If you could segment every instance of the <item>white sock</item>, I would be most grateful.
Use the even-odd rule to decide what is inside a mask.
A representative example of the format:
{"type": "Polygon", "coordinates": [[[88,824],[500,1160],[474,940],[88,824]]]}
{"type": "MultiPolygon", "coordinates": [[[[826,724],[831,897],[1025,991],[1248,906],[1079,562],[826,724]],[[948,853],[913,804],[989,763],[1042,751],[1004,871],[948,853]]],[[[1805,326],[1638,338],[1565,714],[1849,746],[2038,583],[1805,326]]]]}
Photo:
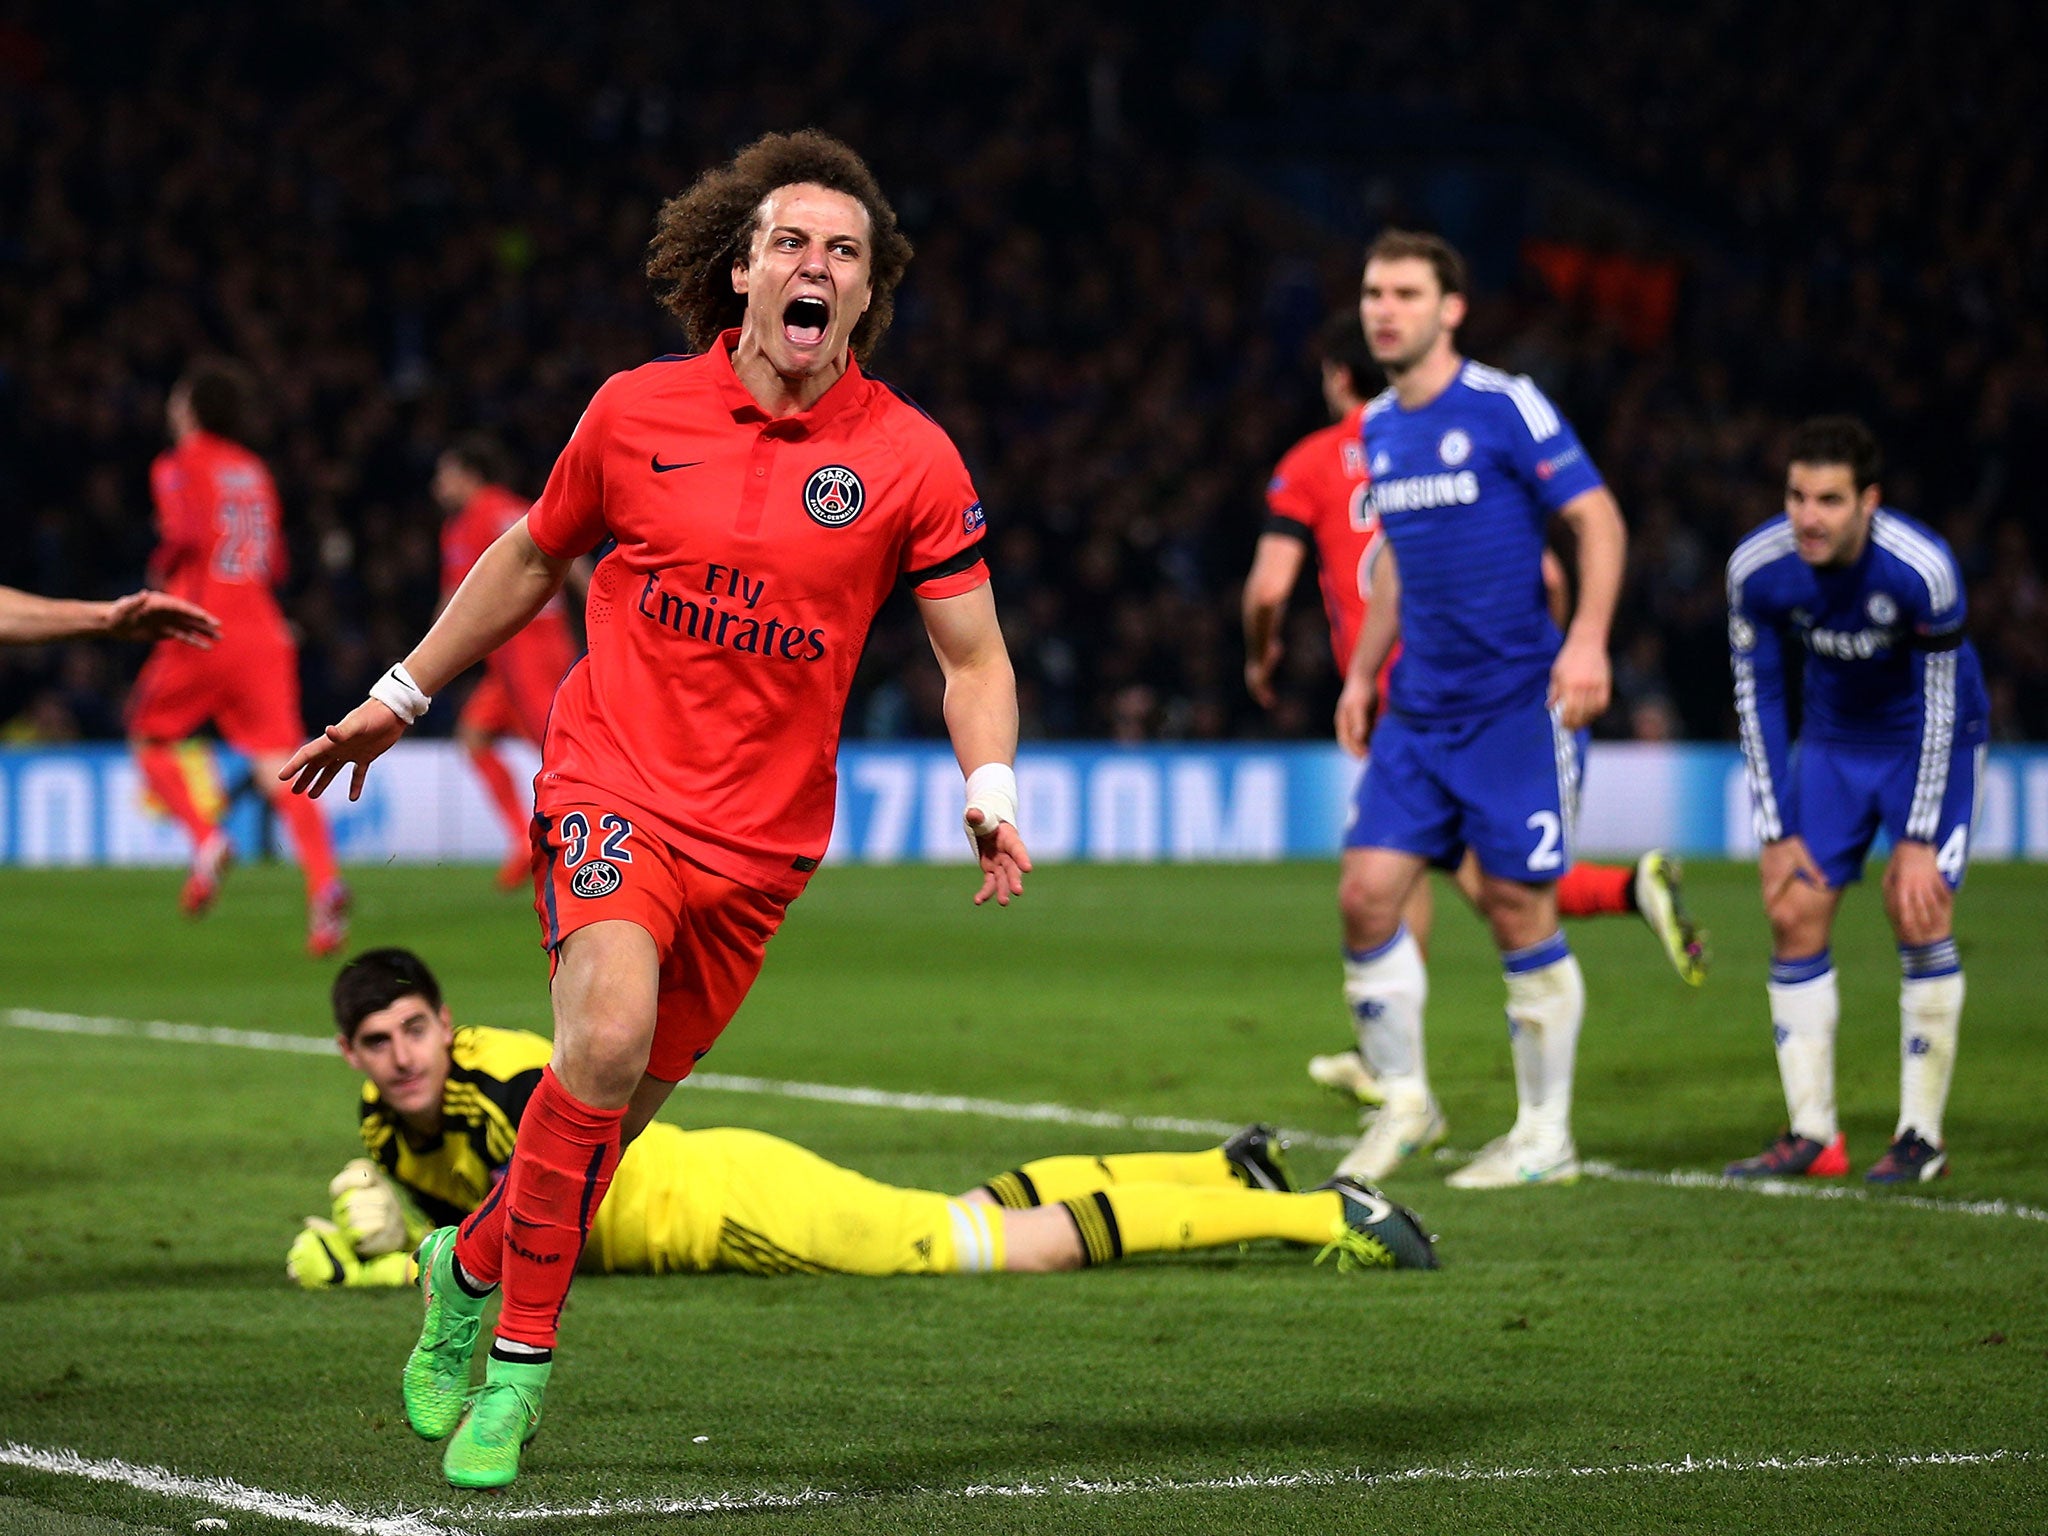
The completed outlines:
{"type": "Polygon", "coordinates": [[[1837,977],[1826,949],[1804,959],[1772,959],[1768,992],[1779,1067],[1792,1133],[1828,1144],[1838,1135],[1834,1081],[1834,1045],[1839,1013],[1837,977]]]}
{"type": "Polygon", "coordinates": [[[1426,971],[1419,947],[1404,924],[1388,942],[1369,951],[1345,950],[1343,995],[1353,1015],[1361,1055],[1379,1082],[1389,1104],[1411,1105],[1429,1097],[1422,1022],[1428,989],[1426,971]]]}
{"type": "Polygon", "coordinates": [[[1966,985],[1951,938],[1931,945],[1900,949],[1903,974],[1900,993],[1901,1035],[1901,1086],[1900,1115],[1895,1137],[1912,1130],[1935,1147],[1941,1147],[1943,1117],[1951,1083],[1966,985]]]}
{"type": "Polygon", "coordinates": [[[1569,1139],[1575,1055],[1585,1007],[1583,975],[1561,932],[1541,943],[1503,956],[1507,994],[1507,1013],[1518,1094],[1517,1134],[1569,1139]]]}

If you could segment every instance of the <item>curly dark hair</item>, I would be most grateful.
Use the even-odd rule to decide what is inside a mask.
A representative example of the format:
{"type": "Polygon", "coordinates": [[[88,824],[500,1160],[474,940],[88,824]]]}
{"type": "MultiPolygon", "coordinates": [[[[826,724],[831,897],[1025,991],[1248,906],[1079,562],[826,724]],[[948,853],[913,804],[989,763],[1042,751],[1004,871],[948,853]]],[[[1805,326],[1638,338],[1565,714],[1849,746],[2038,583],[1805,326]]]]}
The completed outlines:
{"type": "Polygon", "coordinates": [[[862,357],[870,356],[885,335],[893,316],[893,296],[912,256],[912,247],[867,165],[850,147],[826,133],[810,130],[764,135],[740,151],[730,163],[703,173],[689,189],[667,200],[658,214],[646,269],[658,302],[681,322],[693,348],[708,348],[720,332],[741,322],[745,299],[731,289],[732,266],[748,257],[758,209],[765,198],[779,187],[809,183],[845,194],[864,204],[870,219],[871,303],[851,334],[851,348],[862,357]]]}

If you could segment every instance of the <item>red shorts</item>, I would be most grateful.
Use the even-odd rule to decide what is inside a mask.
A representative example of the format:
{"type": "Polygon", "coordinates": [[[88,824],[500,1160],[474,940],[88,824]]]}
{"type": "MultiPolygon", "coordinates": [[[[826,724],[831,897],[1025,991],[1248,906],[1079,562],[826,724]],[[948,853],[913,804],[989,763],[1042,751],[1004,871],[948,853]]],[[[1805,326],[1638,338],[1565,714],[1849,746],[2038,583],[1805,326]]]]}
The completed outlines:
{"type": "Polygon", "coordinates": [[[306,738],[301,715],[296,649],[290,642],[256,637],[224,642],[206,652],[176,641],[160,641],[138,676],[127,707],[130,736],[150,741],[174,741],[189,737],[210,721],[227,744],[244,753],[293,752],[306,738]]]}
{"type": "Polygon", "coordinates": [[[562,798],[537,811],[532,826],[537,911],[546,948],[558,964],[560,943],[579,928],[611,919],[638,924],[654,939],[660,960],[655,1034],[647,1071],[661,1080],[679,1082],[711,1048],[746,996],[763,963],[766,946],[785,916],[788,901],[748,887],[705,868],[600,800],[562,798]]]}

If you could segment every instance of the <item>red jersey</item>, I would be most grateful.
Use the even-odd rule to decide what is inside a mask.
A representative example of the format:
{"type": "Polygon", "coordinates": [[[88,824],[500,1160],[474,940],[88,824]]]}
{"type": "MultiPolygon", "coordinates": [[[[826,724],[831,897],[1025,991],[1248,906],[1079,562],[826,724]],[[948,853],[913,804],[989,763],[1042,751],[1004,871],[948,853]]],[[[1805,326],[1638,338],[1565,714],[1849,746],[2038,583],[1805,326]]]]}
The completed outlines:
{"type": "Polygon", "coordinates": [[[701,355],[660,360],[610,378],[594,397],[527,518],[536,545],[555,559],[585,554],[608,535],[617,541],[593,575],[587,615],[589,650],[557,694],[536,786],[542,805],[599,790],[634,807],[689,856],[717,872],[774,895],[796,895],[827,848],[836,798],[836,755],[844,706],[873,616],[899,580],[925,599],[960,595],[989,579],[980,555],[983,510],[956,448],[934,421],[854,365],[805,413],[774,419],[751,396],[732,367],[735,329],[701,355]]]}
{"type": "MultiPolygon", "coordinates": [[[[528,511],[528,503],[504,487],[488,484],[477,491],[456,514],[444,522],[441,536],[442,596],[445,603],[488,547],[528,511]]],[[[554,651],[566,647],[572,655],[574,647],[567,626],[567,605],[558,591],[524,630],[507,642],[505,650],[539,641],[554,651]]]]}
{"type": "Polygon", "coordinates": [[[1318,573],[1338,674],[1344,675],[1367,612],[1370,584],[1367,561],[1381,534],[1366,496],[1369,476],[1361,442],[1362,404],[1334,424],[1306,435],[1281,458],[1267,487],[1268,516],[1264,531],[1297,537],[1313,545],[1317,555],[1318,573]]]}
{"type": "Polygon", "coordinates": [[[288,631],[272,590],[286,572],[278,499],[271,476],[260,459],[238,443],[197,430],[159,456],[152,465],[151,482],[159,544],[150,561],[150,578],[173,594],[203,606],[221,617],[226,633],[268,631],[270,638],[289,641],[288,631]]]}

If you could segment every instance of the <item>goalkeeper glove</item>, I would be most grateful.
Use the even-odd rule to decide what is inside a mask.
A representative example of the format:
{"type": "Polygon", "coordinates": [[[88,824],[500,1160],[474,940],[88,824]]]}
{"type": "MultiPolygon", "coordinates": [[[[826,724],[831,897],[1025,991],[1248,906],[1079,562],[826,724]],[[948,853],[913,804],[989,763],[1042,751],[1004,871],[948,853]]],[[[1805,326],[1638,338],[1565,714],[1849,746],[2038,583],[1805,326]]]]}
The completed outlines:
{"type": "Polygon", "coordinates": [[[412,1284],[415,1269],[411,1255],[401,1251],[383,1254],[365,1261],[357,1257],[345,1232],[324,1218],[311,1217],[292,1243],[287,1260],[287,1275],[304,1289],[315,1290],[331,1286],[392,1288],[412,1284]]]}
{"type": "Polygon", "coordinates": [[[397,1191],[374,1162],[366,1158],[356,1158],[330,1181],[331,1221],[342,1231],[357,1256],[367,1259],[409,1248],[405,1211],[397,1191]]]}

